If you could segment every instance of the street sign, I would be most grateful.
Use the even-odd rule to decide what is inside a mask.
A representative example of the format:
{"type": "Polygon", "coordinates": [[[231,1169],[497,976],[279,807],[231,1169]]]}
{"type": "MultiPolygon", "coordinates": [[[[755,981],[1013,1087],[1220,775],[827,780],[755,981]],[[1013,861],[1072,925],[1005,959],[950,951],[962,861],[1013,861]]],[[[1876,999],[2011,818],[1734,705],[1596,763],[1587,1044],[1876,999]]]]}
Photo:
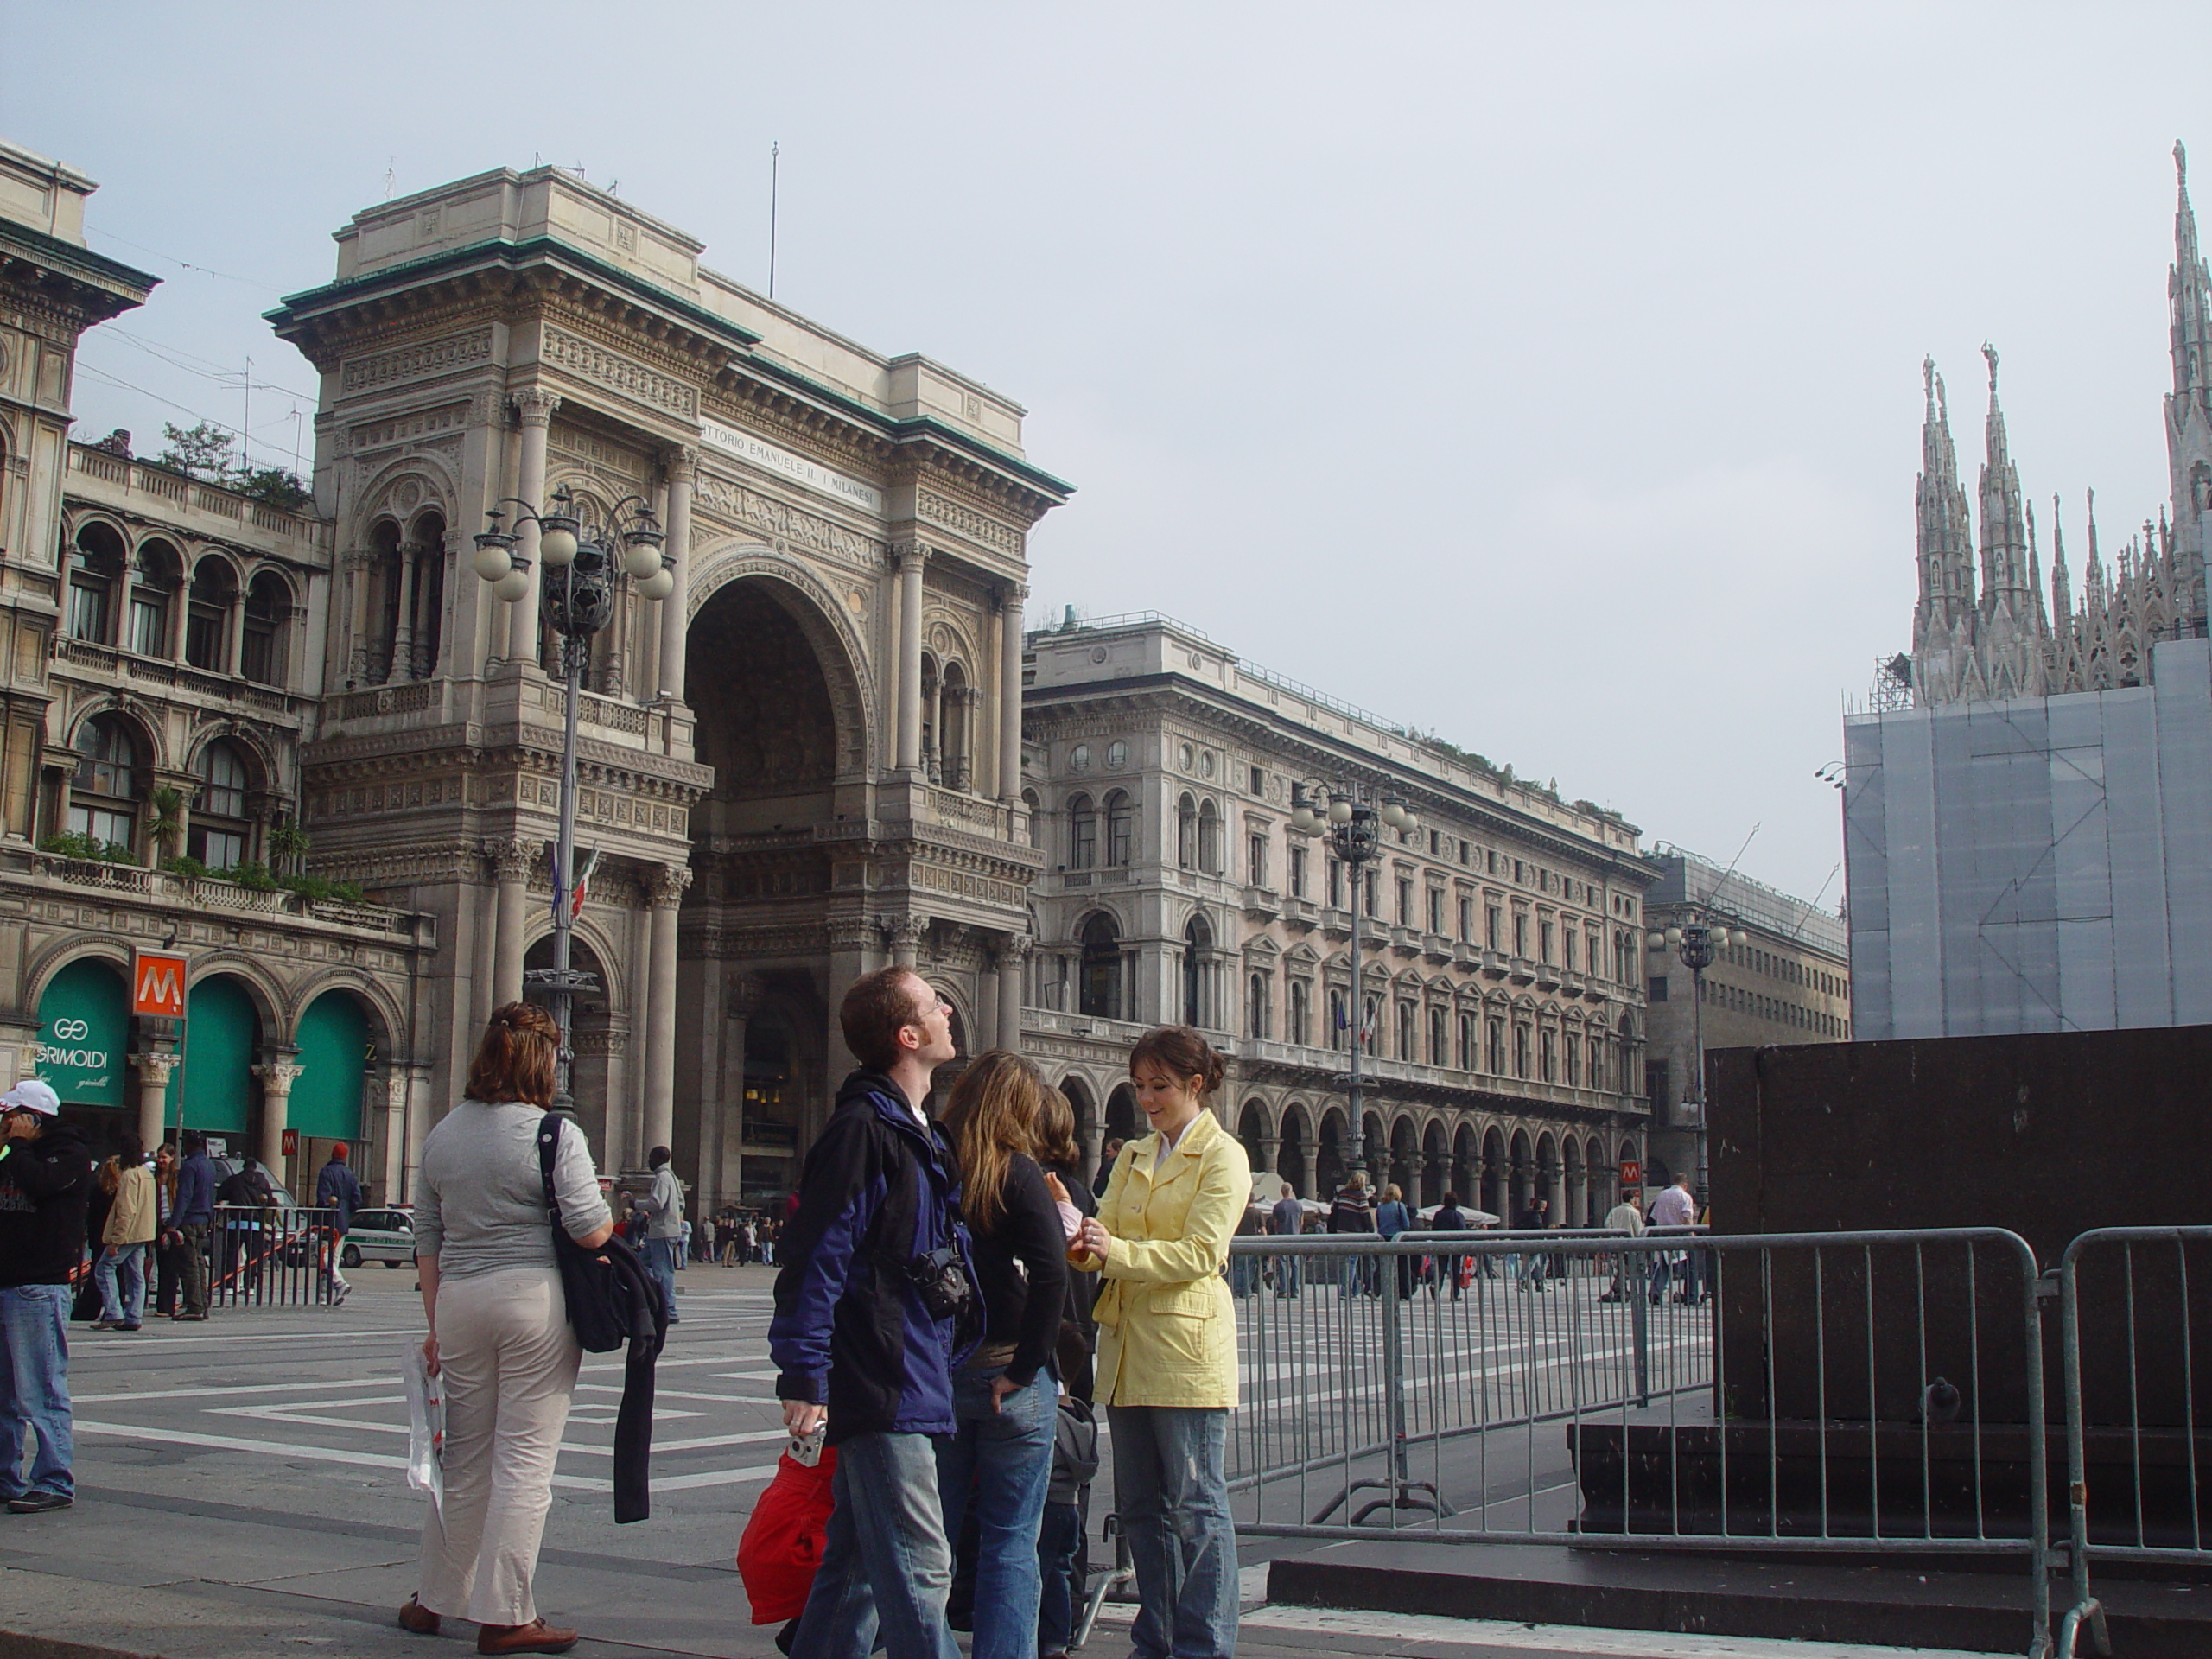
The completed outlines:
{"type": "Polygon", "coordinates": [[[132,977],[132,1013],[136,1015],[184,1019],[186,1013],[186,989],[188,959],[184,954],[142,949],[136,952],[132,977]]]}
{"type": "Polygon", "coordinates": [[[1623,1186],[1641,1186],[1643,1183],[1643,1172],[1640,1161],[1624,1160],[1620,1164],[1620,1181],[1623,1186]]]}
{"type": "Polygon", "coordinates": [[[287,1157],[296,1156],[298,1152],[298,1132],[296,1128],[287,1128],[282,1131],[282,1154],[287,1157]]]}

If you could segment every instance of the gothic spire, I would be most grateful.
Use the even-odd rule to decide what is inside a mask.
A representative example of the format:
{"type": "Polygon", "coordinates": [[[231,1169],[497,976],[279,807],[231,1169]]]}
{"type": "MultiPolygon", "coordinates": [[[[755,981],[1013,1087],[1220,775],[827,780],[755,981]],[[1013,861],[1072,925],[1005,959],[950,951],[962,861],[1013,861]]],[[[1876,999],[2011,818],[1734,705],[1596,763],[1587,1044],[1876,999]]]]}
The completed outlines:
{"type": "Polygon", "coordinates": [[[1913,632],[1916,696],[1923,702],[1949,701],[1970,657],[1975,614],[1972,535],[1966,495],[1959,482],[1944,385],[1930,358],[1923,362],[1923,467],[1916,484],[1916,556],[1919,593],[1913,632]]]}
{"type": "Polygon", "coordinates": [[[2205,567],[2212,545],[2212,275],[2199,248],[2196,225],[2187,188],[2185,149],[2177,139],[2173,151],[2177,172],[2176,257],[2168,278],[2174,391],[2166,401],[2171,485],[2176,549],[2173,598],[2178,620],[2190,630],[2202,631],[2206,618],[2205,567]]]}
{"type": "Polygon", "coordinates": [[[2043,656],[2028,564],[2028,540],[2024,505],[2016,467],[2011,459],[1997,383],[1999,359],[1994,346],[1986,342],[1982,349],[1989,373],[1989,401],[1986,425],[1986,454],[1979,480],[1981,579],[1978,651],[1994,696],[2038,695],[2043,688],[2037,672],[2043,656]]]}
{"type": "Polygon", "coordinates": [[[2177,139],[2173,150],[2177,173],[2176,257],[2169,281],[2174,388],[2177,400],[2192,398],[2202,406],[2208,403],[2212,386],[2212,276],[2199,249],[2196,224],[2187,186],[2185,148],[2177,139]]]}

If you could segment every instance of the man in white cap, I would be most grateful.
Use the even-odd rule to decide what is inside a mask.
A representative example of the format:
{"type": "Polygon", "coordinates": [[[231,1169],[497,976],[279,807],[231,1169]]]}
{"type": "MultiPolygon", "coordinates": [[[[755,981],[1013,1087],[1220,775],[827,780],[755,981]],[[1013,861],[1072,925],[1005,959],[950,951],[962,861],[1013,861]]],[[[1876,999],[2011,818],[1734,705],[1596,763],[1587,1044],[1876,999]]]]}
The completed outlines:
{"type": "Polygon", "coordinates": [[[67,1382],[67,1324],[71,1301],[70,1275],[81,1261],[92,1162],[81,1132],[60,1119],[58,1097],[49,1084],[32,1077],[0,1094],[0,1501],[11,1514],[32,1514],[70,1508],[73,1500],[72,1412],[67,1382]],[[27,1478],[23,1468],[24,1432],[28,1426],[37,1443],[27,1478]]]}

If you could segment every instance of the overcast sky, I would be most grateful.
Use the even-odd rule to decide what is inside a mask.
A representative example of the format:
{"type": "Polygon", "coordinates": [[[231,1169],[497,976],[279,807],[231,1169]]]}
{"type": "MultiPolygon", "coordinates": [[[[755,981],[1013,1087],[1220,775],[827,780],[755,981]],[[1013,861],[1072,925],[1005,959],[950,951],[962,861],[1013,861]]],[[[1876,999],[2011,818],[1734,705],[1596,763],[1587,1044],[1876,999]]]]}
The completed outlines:
{"type": "Polygon", "coordinates": [[[1742,868],[1806,897],[1841,893],[1837,798],[1812,774],[1840,753],[1843,702],[1864,697],[1876,656],[1909,645],[1922,356],[1947,372],[1968,491],[1981,454],[1982,340],[1998,343],[2013,451],[2041,518],[2059,492],[2078,566],[2084,486],[2094,486],[2108,548],[2161,504],[2173,139],[2195,140],[2212,181],[2208,6],[1174,6],[418,3],[98,7],[0,0],[0,133],[93,175],[92,245],[166,278],[145,309],[89,337],[76,397],[82,437],[128,425],[150,454],[164,419],[245,419],[238,378],[251,356],[256,457],[289,465],[315,378],[258,314],[333,274],[331,233],[360,207],[500,164],[567,163],[704,239],[715,269],[766,286],[770,143],[783,146],[777,298],[883,353],[926,352],[1026,404],[1029,457],[1079,488],[1033,535],[1033,612],[1165,610],[1260,662],[1624,811],[1646,833],[1727,861],[1753,830],[1742,868]]]}

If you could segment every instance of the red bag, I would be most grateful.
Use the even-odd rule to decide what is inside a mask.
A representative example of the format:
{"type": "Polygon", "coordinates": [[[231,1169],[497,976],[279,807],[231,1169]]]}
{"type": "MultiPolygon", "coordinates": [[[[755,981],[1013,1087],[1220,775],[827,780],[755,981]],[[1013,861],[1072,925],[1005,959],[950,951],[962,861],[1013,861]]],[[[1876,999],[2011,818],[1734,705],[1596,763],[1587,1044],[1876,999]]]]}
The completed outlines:
{"type": "Polygon", "coordinates": [[[823,1448],[817,1465],[809,1468],[785,1453],[779,1458],[777,1473],[757,1503],[736,1549],[736,1563],[752,1606],[753,1624],[779,1624],[802,1614],[824,1551],[827,1523],[834,1504],[831,1484],[836,1460],[835,1449],[823,1448]]]}

